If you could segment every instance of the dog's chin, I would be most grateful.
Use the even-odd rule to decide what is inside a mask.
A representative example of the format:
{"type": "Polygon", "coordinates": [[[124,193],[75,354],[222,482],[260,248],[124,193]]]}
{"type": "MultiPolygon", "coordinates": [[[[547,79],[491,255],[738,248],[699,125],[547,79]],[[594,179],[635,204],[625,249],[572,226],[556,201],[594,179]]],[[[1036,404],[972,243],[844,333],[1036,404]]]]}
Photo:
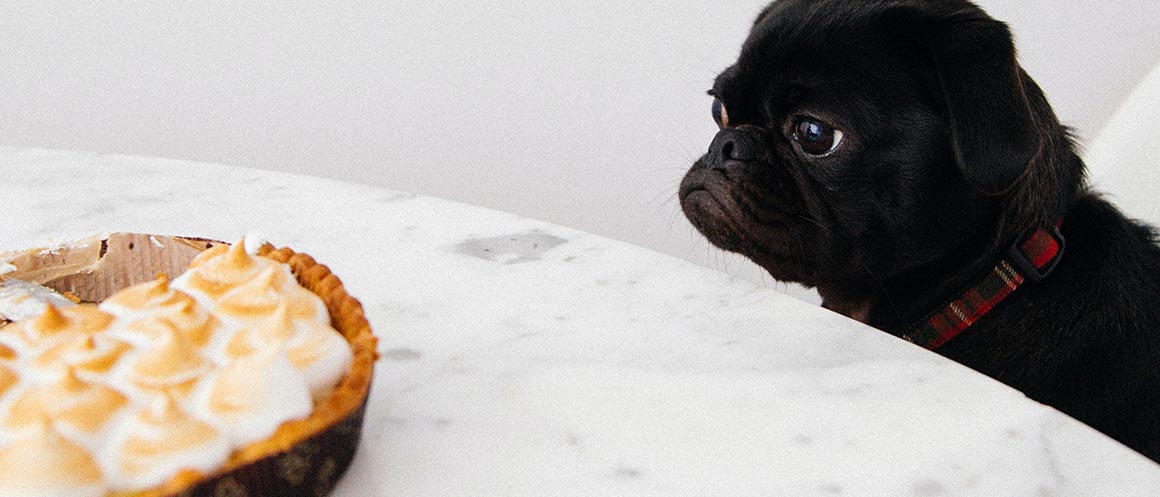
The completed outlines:
{"type": "Polygon", "coordinates": [[[722,201],[706,190],[695,190],[681,198],[682,208],[686,216],[697,230],[713,245],[727,251],[738,252],[743,242],[742,231],[734,218],[722,201]]]}
{"type": "MultiPolygon", "coordinates": [[[[792,223],[763,221],[755,218],[750,212],[757,203],[756,199],[746,201],[743,193],[735,190],[730,181],[714,176],[712,171],[692,171],[682,184],[679,196],[683,212],[692,225],[713,245],[723,250],[745,256],[769,272],[772,277],[781,281],[804,281],[803,264],[807,259],[792,223]]],[[[784,212],[773,209],[764,215],[758,214],[763,218],[785,218],[784,212]]]]}

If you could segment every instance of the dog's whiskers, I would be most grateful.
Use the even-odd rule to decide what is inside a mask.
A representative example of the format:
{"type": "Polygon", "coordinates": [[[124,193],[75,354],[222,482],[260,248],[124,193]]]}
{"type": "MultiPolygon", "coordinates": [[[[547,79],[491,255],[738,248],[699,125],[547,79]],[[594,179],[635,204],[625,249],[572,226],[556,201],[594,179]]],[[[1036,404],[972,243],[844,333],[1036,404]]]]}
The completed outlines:
{"type": "Polygon", "coordinates": [[[799,281],[807,281],[805,277],[805,266],[803,254],[804,254],[804,243],[803,243],[800,231],[794,229],[794,239],[797,245],[798,250],[794,252],[798,263],[797,265],[799,274],[799,281]]]}
{"type": "Polygon", "coordinates": [[[892,312],[896,315],[901,315],[900,311],[890,295],[882,281],[866,263],[862,261],[858,261],[858,264],[865,270],[867,274],[873,281],[880,291],[886,304],[890,306],[892,312]]]}
{"type": "Polygon", "coordinates": [[[811,216],[803,215],[798,215],[799,219],[803,220],[815,225],[823,230],[828,234],[833,235],[833,230],[829,226],[811,216]]]}

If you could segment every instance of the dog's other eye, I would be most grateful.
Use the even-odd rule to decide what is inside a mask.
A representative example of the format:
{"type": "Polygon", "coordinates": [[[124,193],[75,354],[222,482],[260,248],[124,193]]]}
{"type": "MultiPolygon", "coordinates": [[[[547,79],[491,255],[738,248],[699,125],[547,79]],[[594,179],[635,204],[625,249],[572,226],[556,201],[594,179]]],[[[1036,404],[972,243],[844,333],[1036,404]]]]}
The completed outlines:
{"type": "Polygon", "coordinates": [[[824,156],[836,150],[843,140],[843,133],[829,125],[810,118],[800,118],[794,127],[792,138],[806,154],[817,156],[824,156]]]}
{"type": "Polygon", "coordinates": [[[719,128],[723,129],[729,125],[728,113],[724,104],[719,98],[715,98],[713,102],[711,110],[714,121],[716,122],[719,128]]]}

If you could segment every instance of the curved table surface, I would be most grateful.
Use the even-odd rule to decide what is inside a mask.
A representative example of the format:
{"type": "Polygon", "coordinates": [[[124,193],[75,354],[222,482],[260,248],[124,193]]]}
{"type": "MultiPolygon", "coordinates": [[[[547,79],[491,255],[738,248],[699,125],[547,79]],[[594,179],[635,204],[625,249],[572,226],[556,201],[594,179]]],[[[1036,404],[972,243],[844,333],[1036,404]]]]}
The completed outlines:
{"type": "Polygon", "coordinates": [[[423,196],[303,176],[185,161],[0,147],[0,250],[24,248],[122,230],[233,240],[258,232],[277,244],[305,251],[332,267],[362,304],[382,343],[359,454],[333,496],[526,495],[742,496],[937,495],[1024,496],[1157,495],[1160,467],[1085,426],[971,370],[858,323],[770,290],[652,251],[535,220],[423,196]]]}

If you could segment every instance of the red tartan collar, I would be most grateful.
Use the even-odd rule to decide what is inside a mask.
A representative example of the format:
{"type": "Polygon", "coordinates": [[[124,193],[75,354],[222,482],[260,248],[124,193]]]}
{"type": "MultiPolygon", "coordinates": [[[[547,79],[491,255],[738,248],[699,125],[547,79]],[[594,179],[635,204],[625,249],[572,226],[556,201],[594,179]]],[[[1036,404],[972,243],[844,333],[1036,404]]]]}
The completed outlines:
{"type": "Polygon", "coordinates": [[[1041,281],[1053,271],[1062,257],[1066,244],[1058,225],[1049,229],[1040,229],[1015,241],[1008,249],[1000,262],[971,287],[958,294],[945,305],[902,335],[907,340],[932,350],[941,346],[971,326],[1027,281],[1041,281]]]}

